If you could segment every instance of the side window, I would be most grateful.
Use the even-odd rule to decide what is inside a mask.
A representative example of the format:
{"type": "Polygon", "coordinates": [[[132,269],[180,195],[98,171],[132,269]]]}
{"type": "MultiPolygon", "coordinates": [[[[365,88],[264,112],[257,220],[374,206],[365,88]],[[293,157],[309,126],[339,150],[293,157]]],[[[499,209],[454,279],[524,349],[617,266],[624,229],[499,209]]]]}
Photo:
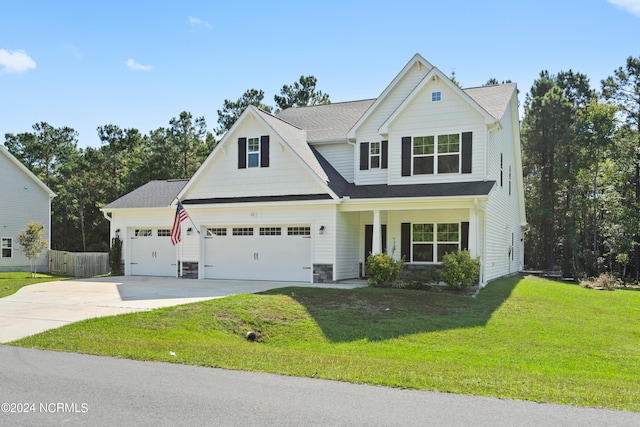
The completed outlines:
{"type": "Polygon", "coordinates": [[[380,168],[380,159],[381,155],[380,142],[371,142],[370,145],[370,167],[371,169],[376,168],[380,168]]]}
{"type": "Polygon", "coordinates": [[[260,163],[260,138],[248,138],[247,145],[247,164],[249,168],[259,167],[260,163]]]}
{"type": "Polygon", "coordinates": [[[12,258],[13,256],[13,242],[12,238],[2,238],[1,241],[0,245],[1,253],[1,258],[12,258]]]}

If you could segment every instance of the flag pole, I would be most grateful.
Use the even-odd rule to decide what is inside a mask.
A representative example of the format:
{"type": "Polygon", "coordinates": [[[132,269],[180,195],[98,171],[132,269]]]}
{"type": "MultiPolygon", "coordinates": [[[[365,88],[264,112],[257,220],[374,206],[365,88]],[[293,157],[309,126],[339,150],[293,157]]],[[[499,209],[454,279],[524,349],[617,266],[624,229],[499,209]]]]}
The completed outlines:
{"type": "MultiPolygon", "coordinates": [[[[194,221],[192,219],[189,214],[183,206],[184,211],[187,216],[191,222],[195,229],[198,234],[200,234],[200,230],[199,229],[196,225],[194,221]]],[[[181,201],[176,197],[174,200],[178,199],[178,203],[181,204],[181,201]]]]}

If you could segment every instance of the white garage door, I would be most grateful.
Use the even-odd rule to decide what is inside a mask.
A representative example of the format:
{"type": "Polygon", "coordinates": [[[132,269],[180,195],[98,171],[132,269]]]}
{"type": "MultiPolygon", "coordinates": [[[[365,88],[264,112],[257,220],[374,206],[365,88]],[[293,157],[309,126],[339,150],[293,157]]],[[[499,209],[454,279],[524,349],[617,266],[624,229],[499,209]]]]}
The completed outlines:
{"type": "Polygon", "coordinates": [[[130,239],[131,261],[130,275],[155,276],[164,276],[175,277],[177,273],[176,250],[170,240],[170,229],[146,228],[137,228],[131,230],[130,239]]]}
{"type": "Polygon", "coordinates": [[[312,282],[311,263],[311,245],[310,226],[244,226],[242,227],[213,227],[207,229],[205,239],[205,277],[216,279],[260,280],[312,282]]]}

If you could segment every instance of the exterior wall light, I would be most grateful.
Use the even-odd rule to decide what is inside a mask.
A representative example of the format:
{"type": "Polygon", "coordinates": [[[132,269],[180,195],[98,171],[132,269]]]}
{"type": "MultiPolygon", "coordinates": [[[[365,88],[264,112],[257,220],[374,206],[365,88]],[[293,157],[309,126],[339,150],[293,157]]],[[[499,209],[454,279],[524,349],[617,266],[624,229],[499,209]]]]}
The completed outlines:
{"type": "Polygon", "coordinates": [[[323,225],[321,226],[320,226],[319,230],[319,234],[322,235],[324,234],[325,230],[325,226],[323,225]]]}

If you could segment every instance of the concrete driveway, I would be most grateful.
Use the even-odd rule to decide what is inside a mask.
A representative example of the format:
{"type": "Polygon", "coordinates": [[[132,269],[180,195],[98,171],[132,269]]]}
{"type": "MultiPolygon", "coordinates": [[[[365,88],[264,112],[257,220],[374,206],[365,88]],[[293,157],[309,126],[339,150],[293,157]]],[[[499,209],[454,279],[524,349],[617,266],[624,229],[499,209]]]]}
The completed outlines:
{"type": "Polygon", "coordinates": [[[280,282],[208,280],[193,280],[162,277],[123,276],[50,282],[26,286],[13,295],[0,299],[0,343],[5,343],[84,319],[128,313],[213,299],[235,294],[255,293],[271,289],[289,286],[352,288],[363,286],[363,282],[328,284],[317,284],[280,282]]]}

